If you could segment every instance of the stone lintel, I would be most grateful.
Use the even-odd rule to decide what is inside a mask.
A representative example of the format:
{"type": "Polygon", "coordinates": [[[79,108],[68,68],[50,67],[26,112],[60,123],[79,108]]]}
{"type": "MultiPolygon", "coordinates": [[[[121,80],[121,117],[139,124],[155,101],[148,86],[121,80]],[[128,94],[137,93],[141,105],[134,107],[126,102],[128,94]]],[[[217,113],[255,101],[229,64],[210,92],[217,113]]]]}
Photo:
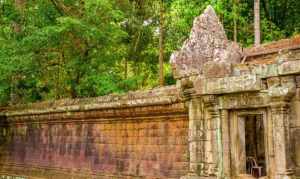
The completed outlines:
{"type": "MultiPolygon", "coordinates": [[[[189,88],[190,92],[190,96],[217,95],[236,93],[247,92],[262,92],[267,89],[270,97],[282,96],[286,96],[293,95],[297,84],[297,79],[294,75],[300,74],[300,60],[296,60],[294,61],[287,61],[281,64],[267,64],[252,66],[243,65],[235,66],[233,74],[234,76],[215,78],[208,77],[204,75],[199,75],[196,77],[186,79],[184,80],[188,80],[191,87],[189,88]],[[266,80],[268,87],[264,87],[263,80],[266,80]],[[278,84],[272,84],[276,82],[278,84]]],[[[186,90],[183,86],[182,89],[184,91],[186,90]]]]}
{"type": "Polygon", "coordinates": [[[267,107],[269,104],[270,99],[267,93],[266,92],[262,92],[256,93],[257,92],[253,93],[241,93],[233,94],[223,95],[218,98],[219,100],[219,108],[222,109],[243,109],[256,108],[267,107]]]}
{"type": "Polygon", "coordinates": [[[257,91],[261,90],[261,79],[257,78],[257,76],[255,75],[244,75],[240,76],[236,76],[220,78],[198,78],[195,82],[195,90],[197,94],[207,95],[208,94],[222,94],[235,93],[244,92],[257,91]]]}
{"type": "Polygon", "coordinates": [[[292,83],[288,85],[286,84],[282,86],[272,87],[270,89],[266,90],[262,90],[258,92],[250,92],[230,94],[222,95],[218,97],[219,101],[219,108],[222,109],[239,109],[258,108],[272,106],[284,106],[288,104],[292,98],[296,93],[296,88],[293,87],[294,84],[292,83]]]}

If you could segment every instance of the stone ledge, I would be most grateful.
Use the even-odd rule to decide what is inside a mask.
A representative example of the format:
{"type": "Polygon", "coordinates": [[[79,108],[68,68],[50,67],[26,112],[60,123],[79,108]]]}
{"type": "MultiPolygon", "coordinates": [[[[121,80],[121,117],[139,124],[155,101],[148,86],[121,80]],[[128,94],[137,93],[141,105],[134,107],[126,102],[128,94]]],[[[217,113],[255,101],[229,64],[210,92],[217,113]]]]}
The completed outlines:
{"type": "Polygon", "coordinates": [[[258,47],[252,47],[244,49],[244,56],[248,57],[259,56],[274,53],[276,53],[282,50],[299,49],[300,47],[300,36],[297,36],[290,39],[284,39],[277,41],[264,44],[258,47]]]}
{"type": "Polygon", "coordinates": [[[204,177],[204,176],[189,175],[187,175],[180,178],[181,179],[217,179],[217,177],[211,176],[204,177]]]}
{"type": "Polygon", "coordinates": [[[72,112],[85,111],[123,108],[140,107],[146,106],[165,105],[183,102],[180,96],[180,91],[174,86],[165,86],[167,87],[153,89],[151,90],[130,92],[124,95],[120,95],[112,94],[110,95],[92,98],[72,99],[65,99],[53,101],[48,101],[28,104],[24,105],[20,105],[12,106],[0,109],[0,115],[8,116],[25,115],[44,114],[53,113],[72,112]]]}

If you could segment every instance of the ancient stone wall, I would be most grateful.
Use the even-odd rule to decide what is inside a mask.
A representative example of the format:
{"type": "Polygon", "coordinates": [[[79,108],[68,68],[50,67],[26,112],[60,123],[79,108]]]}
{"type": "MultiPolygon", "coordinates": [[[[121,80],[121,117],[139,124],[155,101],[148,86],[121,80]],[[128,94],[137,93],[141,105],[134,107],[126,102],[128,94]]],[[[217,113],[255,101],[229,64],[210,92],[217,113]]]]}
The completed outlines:
{"type": "Polygon", "coordinates": [[[2,112],[2,117],[0,121],[0,176],[19,176],[27,178],[53,178],[57,179],[64,178],[170,178],[178,178],[186,173],[188,168],[188,121],[187,112],[176,88],[171,86],[166,88],[148,91],[131,93],[122,96],[114,95],[92,99],[68,100],[41,103],[10,108],[2,112]]]}

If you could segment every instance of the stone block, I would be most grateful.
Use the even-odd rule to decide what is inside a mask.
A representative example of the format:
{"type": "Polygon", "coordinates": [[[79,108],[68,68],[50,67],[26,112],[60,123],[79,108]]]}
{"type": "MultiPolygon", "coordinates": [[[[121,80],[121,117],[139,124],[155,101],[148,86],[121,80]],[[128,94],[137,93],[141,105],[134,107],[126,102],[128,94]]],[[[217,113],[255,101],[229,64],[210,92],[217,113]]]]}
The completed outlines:
{"type": "Polygon", "coordinates": [[[203,66],[203,75],[207,78],[219,78],[223,77],[230,76],[232,72],[232,67],[231,63],[224,62],[208,61],[203,66]]]}
{"type": "Polygon", "coordinates": [[[269,87],[280,86],[281,85],[281,81],[280,77],[272,77],[267,79],[267,85],[269,89],[269,87]]]}
{"type": "Polygon", "coordinates": [[[296,74],[300,74],[300,60],[295,60],[293,61],[286,61],[279,65],[278,70],[279,75],[285,75],[296,74]]]}
{"type": "Polygon", "coordinates": [[[197,78],[196,82],[194,83],[198,85],[194,87],[196,91],[197,94],[203,94],[201,95],[208,94],[220,94],[235,93],[242,92],[259,91],[261,88],[261,79],[259,78],[255,75],[244,75],[242,76],[231,77],[217,78],[208,79],[204,78],[197,78]]]}
{"type": "Polygon", "coordinates": [[[300,75],[298,75],[295,77],[296,83],[296,87],[299,88],[300,88],[300,75]]]}
{"type": "Polygon", "coordinates": [[[253,70],[253,73],[262,78],[266,78],[271,77],[278,76],[278,64],[259,64],[261,65],[254,66],[252,72],[253,70]]]}
{"type": "Polygon", "coordinates": [[[233,76],[237,76],[249,74],[251,73],[250,68],[247,64],[234,64],[232,68],[233,68],[232,70],[232,74],[233,76]]]}

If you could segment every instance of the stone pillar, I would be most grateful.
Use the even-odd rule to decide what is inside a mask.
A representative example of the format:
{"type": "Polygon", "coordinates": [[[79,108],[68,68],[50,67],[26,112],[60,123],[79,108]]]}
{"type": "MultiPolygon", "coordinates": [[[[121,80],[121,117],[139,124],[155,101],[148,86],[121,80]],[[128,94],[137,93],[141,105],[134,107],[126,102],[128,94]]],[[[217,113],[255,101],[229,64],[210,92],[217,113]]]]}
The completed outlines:
{"type": "Polygon", "coordinates": [[[289,103],[288,103],[284,101],[274,101],[271,105],[271,114],[273,126],[273,138],[275,159],[274,172],[274,178],[277,179],[289,179],[293,178],[294,173],[293,171],[293,167],[291,157],[291,153],[290,146],[291,148],[290,139],[289,125],[290,119],[290,110],[289,103]]]}
{"type": "Polygon", "coordinates": [[[204,134],[202,130],[202,123],[201,119],[202,117],[201,106],[201,102],[199,99],[195,98],[196,99],[192,99],[189,103],[189,141],[190,161],[190,173],[198,175],[199,174],[200,166],[201,155],[199,155],[198,151],[202,151],[202,147],[200,143],[202,137],[203,139],[204,135],[204,134]]]}
{"type": "Polygon", "coordinates": [[[204,110],[204,132],[206,133],[204,143],[204,160],[203,162],[205,166],[203,171],[201,173],[202,176],[206,177],[217,178],[217,176],[221,177],[222,173],[222,170],[219,170],[219,166],[222,165],[222,150],[221,127],[220,129],[221,123],[220,112],[218,108],[216,96],[212,95],[206,95],[208,96],[203,96],[204,110]]]}
{"type": "Polygon", "coordinates": [[[190,163],[189,174],[180,179],[214,179],[221,175],[221,171],[217,170],[219,166],[222,161],[219,148],[222,147],[221,128],[220,114],[216,104],[216,96],[207,96],[199,98],[193,98],[188,101],[189,111],[189,147],[190,163]]]}
{"type": "Polygon", "coordinates": [[[200,142],[204,135],[204,132],[201,131],[203,125],[202,124],[202,109],[201,100],[198,98],[191,98],[193,99],[189,99],[188,103],[189,117],[189,133],[188,137],[189,145],[189,162],[190,160],[189,168],[189,172],[187,176],[181,177],[181,179],[190,179],[197,178],[199,175],[200,171],[200,165],[201,167],[200,161],[202,161],[199,155],[199,151],[203,151],[203,147],[200,142]]]}
{"type": "Polygon", "coordinates": [[[227,179],[231,178],[231,174],[230,149],[230,140],[229,121],[229,115],[228,110],[222,109],[221,112],[221,118],[219,127],[220,127],[221,138],[222,138],[221,146],[219,146],[220,151],[219,162],[219,168],[221,171],[219,172],[222,177],[226,179],[227,179]]]}

